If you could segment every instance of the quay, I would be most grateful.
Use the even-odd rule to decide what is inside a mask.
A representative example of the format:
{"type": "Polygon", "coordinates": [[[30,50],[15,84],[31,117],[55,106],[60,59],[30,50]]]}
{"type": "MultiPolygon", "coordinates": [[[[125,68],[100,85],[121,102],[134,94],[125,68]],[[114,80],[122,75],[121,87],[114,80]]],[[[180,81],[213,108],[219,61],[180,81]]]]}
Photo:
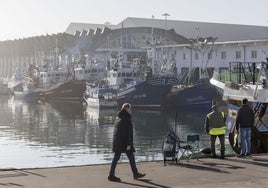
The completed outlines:
{"type": "Polygon", "coordinates": [[[136,163],[139,171],[146,174],[145,178],[138,180],[134,180],[131,173],[130,167],[128,163],[119,163],[116,170],[116,175],[121,178],[122,182],[111,182],[107,180],[110,165],[93,165],[73,167],[46,168],[28,169],[0,169],[0,187],[9,187],[14,188],[18,187],[31,188],[113,188],[139,187],[144,188],[175,188],[188,187],[201,188],[230,187],[235,188],[240,187],[247,188],[260,188],[267,187],[268,183],[268,154],[260,154],[245,158],[229,157],[223,160],[222,159],[202,158],[198,160],[192,159],[188,161],[182,160],[177,163],[168,162],[165,167],[163,161],[145,162],[136,163]]]}

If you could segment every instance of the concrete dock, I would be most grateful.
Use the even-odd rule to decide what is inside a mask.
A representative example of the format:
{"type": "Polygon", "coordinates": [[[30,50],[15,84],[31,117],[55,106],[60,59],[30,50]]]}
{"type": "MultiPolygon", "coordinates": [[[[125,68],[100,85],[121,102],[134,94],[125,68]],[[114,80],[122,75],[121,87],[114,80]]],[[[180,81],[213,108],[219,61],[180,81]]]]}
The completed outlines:
{"type": "Polygon", "coordinates": [[[43,188],[123,188],[127,187],[158,188],[169,188],[192,187],[196,188],[225,187],[261,188],[268,187],[268,157],[267,153],[262,155],[254,155],[249,158],[228,157],[223,160],[219,159],[203,158],[198,161],[195,159],[191,159],[190,161],[182,160],[176,164],[171,162],[164,166],[163,161],[136,163],[139,171],[146,174],[145,178],[138,180],[134,180],[128,163],[124,163],[118,164],[116,171],[116,175],[121,178],[122,182],[120,183],[107,181],[110,165],[94,165],[74,167],[47,168],[39,169],[0,169],[0,187],[6,187],[43,188]]]}

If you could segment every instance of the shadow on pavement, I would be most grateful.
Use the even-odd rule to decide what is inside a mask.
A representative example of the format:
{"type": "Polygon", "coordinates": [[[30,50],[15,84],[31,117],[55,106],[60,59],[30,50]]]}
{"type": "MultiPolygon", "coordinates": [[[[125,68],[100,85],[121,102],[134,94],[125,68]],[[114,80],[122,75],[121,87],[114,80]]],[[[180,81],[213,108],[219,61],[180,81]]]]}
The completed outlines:
{"type": "Polygon", "coordinates": [[[148,185],[141,185],[139,184],[126,182],[122,181],[121,183],[123,184],[135,186],[139,187],[152,188],[171,188],[163,185],[157,184],[152,182],[152,180],[146,179],[140,179],[136,181],[138,181],[143,182],[147,184],[150,184],[148,185]]]}
{"type": "Polygon", "coordinates": [[[196,170],[200,170],[205,171],[203,170],[219,173],[229,173],[229,172],[224,170],[224,168],[233,169],[240,169],[245,168],[237,165],[232,165],[220,162],[219,163],[215,162],[203,162],[200,160],[197,162],[191,162],[176,163],[178,164],[173,163],[173,165],[175,165],[179,167],[183,167],[192,169],[196,170]]]}

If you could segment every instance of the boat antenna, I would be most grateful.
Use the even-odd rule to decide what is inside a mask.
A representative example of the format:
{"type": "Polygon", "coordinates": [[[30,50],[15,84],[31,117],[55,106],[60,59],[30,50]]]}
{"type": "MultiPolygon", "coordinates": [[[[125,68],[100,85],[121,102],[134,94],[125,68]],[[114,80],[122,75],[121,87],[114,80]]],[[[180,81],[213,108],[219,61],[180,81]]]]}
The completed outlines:
{"type": "Polygon", "coordinates": [[[177,132],[177,111],[175,114],[175,132],[177,132]]]}

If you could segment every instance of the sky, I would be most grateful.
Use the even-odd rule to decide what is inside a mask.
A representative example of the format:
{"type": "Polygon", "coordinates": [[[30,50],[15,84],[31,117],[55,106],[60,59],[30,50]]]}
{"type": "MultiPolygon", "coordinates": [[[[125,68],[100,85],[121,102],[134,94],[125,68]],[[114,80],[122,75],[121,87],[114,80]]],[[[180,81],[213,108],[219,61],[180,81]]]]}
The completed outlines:
{"type": "Polygon", "coordinates": [[[166,20],[196,21],[218,23],[225,23],[249,25],[253,25],[268,26],[268,0],[258,0],[254,1],[250,0],[0,0],[0,41],[7,40],[11,40],[49,34],[53,34],[65,32],[69,24],[73,22],[82,23],[91,23],[102,24],[109,22],[112,24],[117,24],[128,17],[164,19],[163,13],[169,14],[166,20]]]}

